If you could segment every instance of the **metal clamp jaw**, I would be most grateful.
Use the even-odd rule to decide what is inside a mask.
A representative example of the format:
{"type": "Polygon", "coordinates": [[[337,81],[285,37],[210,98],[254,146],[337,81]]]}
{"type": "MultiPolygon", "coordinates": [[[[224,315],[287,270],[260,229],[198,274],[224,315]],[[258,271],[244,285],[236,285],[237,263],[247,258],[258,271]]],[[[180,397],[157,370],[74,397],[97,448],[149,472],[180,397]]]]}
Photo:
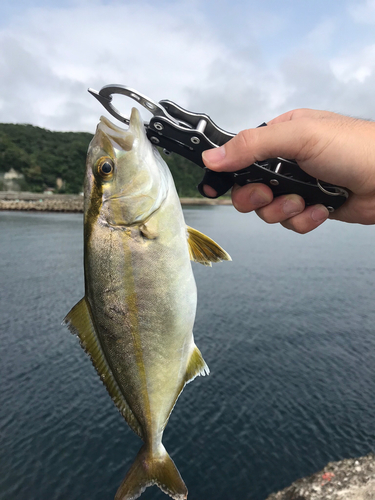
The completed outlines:
{"type": "Polygon", "coordinates": [[[166,153],[174,152],[188,159],[205,170],[204,178],[198,187],[199,192],[205,196],[202,185],[207,184],[213,187],[217,193],[217,197],[223,195],[235,184],[244,185],[250,183],[264,183],[272,189],[274,196],[294,193],[303,197],[307,206],[320,203],[326,206],[331,212],[343,204],[348,196],[348,191],[341,187],[322,182],[305,173],[298,165],[296,161],[279,157],[257,162],[244,169],[232,173],[211,171],[206,168],[202,160],[202,154],[205,150],[223,145],[236,135],[227,132],[217,126],[208,115],[189,111],[168,100],[161,100],[158,104],[147,97],[128,87],[119,85],[107,85],[98,92],[92,89],[88,90],[112,115],[125,124],[129,124],[129,119],[118,111],[112,104],[112,94],[122,94],[133,99],[154,115],[149,122],[145,122],[146,133],[152,143],[163,148],[166,153]]]}

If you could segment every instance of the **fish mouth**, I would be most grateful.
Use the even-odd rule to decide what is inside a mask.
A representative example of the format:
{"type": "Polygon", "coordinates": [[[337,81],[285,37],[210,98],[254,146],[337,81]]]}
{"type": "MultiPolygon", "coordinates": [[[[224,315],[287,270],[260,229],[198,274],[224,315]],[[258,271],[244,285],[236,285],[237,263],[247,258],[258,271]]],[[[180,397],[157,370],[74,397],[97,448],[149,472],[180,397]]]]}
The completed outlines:
{"type": "Polygon", "coordinates": [[[145,136],[144,124],[137,108],[132,108],[131,115],[129,122],[129,128],[125,129],[118,126],[102,115],[98,125],[98,129],[105,133],[109,138],[116,149],[121,149],[125,151],[131,151],[135,139],[145,136]]]}
{"type": "Polygon", "coordinates": [[[123,129],[114,124],[104,116],[100,116],[100,121],[98,125],[98,129],[102,132],[108,137],[111,142],[113,147],[120,150],[129,151],[132,149],[135,137],[131,129],[123,129]]]}

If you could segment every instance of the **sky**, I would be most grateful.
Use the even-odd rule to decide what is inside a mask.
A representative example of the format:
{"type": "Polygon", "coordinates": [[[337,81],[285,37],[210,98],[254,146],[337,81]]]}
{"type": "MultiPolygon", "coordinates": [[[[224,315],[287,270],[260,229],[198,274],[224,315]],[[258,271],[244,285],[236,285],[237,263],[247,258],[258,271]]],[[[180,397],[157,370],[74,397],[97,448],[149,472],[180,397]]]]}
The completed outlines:
{"type": "MultiPolygon", "coordinates": [[[[233,133],[255,126],[289,110],[301,107],[324,109],[362,118],[375,119],[375,0],[206,0],[70,0],[66,1],[32,0],[2,0],[0,6],[0,123],[28,123],[53,130],[94,132],[101,113],[108,116],[102,106],[87,91],[88,86],[98,90],[104,85],[116,83],[131,87],[154,100],[168,99],[191,111],[206,113],[222,128],[233,133]]],[[[134,101],[123,97],[115,100],[116,105],[123,114],[129,115],[134,101]]]]}

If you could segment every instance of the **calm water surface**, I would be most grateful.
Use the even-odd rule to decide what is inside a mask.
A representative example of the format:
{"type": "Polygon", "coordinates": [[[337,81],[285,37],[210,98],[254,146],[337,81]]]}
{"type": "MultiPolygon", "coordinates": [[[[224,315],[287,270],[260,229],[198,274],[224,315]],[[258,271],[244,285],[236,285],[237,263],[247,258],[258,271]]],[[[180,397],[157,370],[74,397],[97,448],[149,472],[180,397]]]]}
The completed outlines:
{"type": "MultiPolygon", "coordinates": [[[[329,461],[375,452],[374,424],[375,420],[375,314],[373,289],[375,283],[374,228],[328,222],[310,235],[299,236],[278,226],[268,226],[254,216],[238,214],[231,206],[185,209],[187,223],[214,238],[231,254],[234,262],[215,265],[212,269],[194,264],[199,300],[195,331],[196,341],[211,369],[210,377],[199,378],[187,386],[173,412],[165,433],[164,444],[176,463],[189,489],[189,500],[264,500],[268,494],[286,486],[299,477],[315,472],[329,461]]],[[[2,212],[0,216],[0,338],[1,346],[0,381],[0,500],[111,500],[141,444],[117,411],[77,340],[60,324],[67,311],[83,296],[82,245],[82,215],[2,212]]],[[[144,492],[143,500],[167,498],[154,487],[144,492]]]]}

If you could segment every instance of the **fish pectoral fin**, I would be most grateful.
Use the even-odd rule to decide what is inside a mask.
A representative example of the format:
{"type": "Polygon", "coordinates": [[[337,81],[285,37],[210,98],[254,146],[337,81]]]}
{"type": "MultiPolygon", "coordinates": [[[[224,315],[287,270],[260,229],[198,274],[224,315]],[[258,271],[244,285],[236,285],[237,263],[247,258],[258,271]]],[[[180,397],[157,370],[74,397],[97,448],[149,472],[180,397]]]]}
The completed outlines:
{"type": "Polygon", "coordinates": [[[166,494],[176,500],[186,500],[188,491],[173,461],[168,454],[162,444],[161,444],[158,450],[157,456],[153,455],[146,445],[142,446],[134,462],[118,490],[115,496],[115,500],[133,500],[139,497],[147,487],[155,484],[166,494]]]}
{"type": "Polygon", "coordinates": [[[159,235],[157,230],[155,226],[154,229],[151,224],[148,222],[143,224],[142,224],[139,229],[142,236],[147,239],[152,240],[156,239],[158,236],[159,235]]]}
{"type": "Polygon", "coordinates": [[[200,351],[196,345],[194,345],[194,349],[190,357],[187,368],[185,376],[185,383],[188,383],[198,376],[202,376],[209,375],[210,371],[205,361],[204,360],[200,351]]]}
{"type": "Polygon", "coordinates": [[[71,310],[64,319],[63,322],[73,334],[78,336],[82,347],[90,357],[95,368],[113,401],[129,425],[136,434],[143,438],[142,430],[138,421],[132,412],[126,400],[119,387],[105,356],[93,323],[90,305],[84,296],[71,310]]]}
{"type": "Polygon", "coordinates": [[[187,226],[188,243],[190,258],[191,260],[207,266],[212,266],[211,262],[220,262],[225,260],[230,261],[232,260],[229,254],[213,240],[204,234],[197,230],[187,226]]]}

